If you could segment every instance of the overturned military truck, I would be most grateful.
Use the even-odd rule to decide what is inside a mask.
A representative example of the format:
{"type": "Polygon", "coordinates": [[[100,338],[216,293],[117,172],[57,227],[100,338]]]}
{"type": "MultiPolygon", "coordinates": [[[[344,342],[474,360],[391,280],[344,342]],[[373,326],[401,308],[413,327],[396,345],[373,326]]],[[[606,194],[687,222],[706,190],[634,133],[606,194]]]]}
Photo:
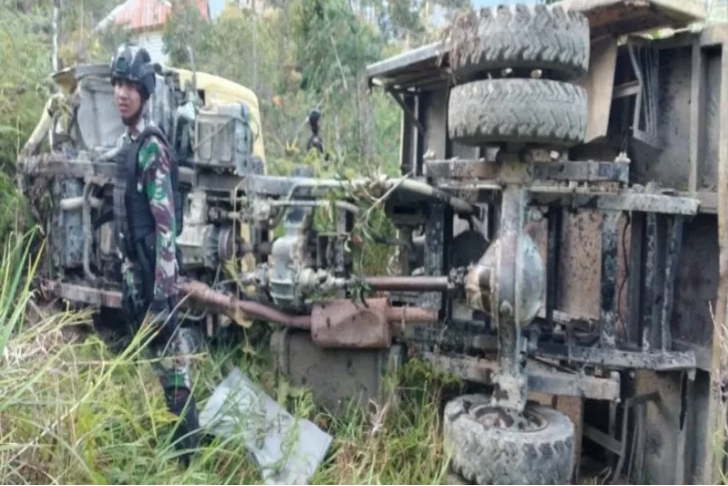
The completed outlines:
{"type": "MultiPolygon", "coordinates": [[[[187,163],[179,172],[188,192],[181,246],[185,324],[209,330],[255,317],[283,325],[270,341],[280,370],[311,389],[320,402],[335,407],[340,399],[380,397],[383,369],[415,355],[457,375],[479,388],[479,393],[456,398],[446,403],[443,424],[452,470],[467,484],[540,484],[576,482],[589,457],[609,466],[609,481],[667,484],[714,483],[723,467],[725,414],[723,383],[727,356],[723,347],[728,291],[728,114],[728,57],[724,56],[728,25],[702,26],[704,6],[696,1],[571,0],[550,6],[520,5],[487,9],[459,17],[444,40],[374,64],[367,69],[371,86],[388,91],[402,108],[401,180],[319,180],[302,171],[289,178],[265,175],[256,98],[214,99],[214,90],[182,82],[174,71],[161,71],[152,112],[187,163]],[[356,277],[345,245],[362,209],[353,195],[361,187],[382,200],[405,245],[399,246],[396,274],[356,277]],[[316,212],[333,204],[333,224],[321,230],[312,223],[316,212]],[[362,302],[351,297],[363,286],[381,293],[362,302]]],[[[48,228],[49,256],[37,284],[46,293],[105,310],[120,306],[113,233],[108,225],[112,186],[111,144],[120,127],[93,123],[95,114],[111,106],[106,67],[81,67],[72,73],[74,89],[61,101],[71,114],[45,125],[51,140],[49,153],[39,153],[35,142],[19,158],[24,188],[48,228]]]]}
{"type": "Polygon", "coordinates": [[[512,6],[469,13],[453,24],[446,40],[369,66],[370,83],[391,93],[403,109],[402,172],[416,174],[447,193],[486,208],[484,220],[464,231],[453,228],[445,205],[418,214],[425,230],[424,272],[438,276],[465,262],[474,264],[466,278],[464,299],[446,301],[444,294],[429,294],[439,307],[447,330],[412,331],[416,345],[408,344],[410,355],[417,354],[471,381],[494,385],[491,395],[462,397],[447,404],[444,421],[446,439],[453,448],[454,471],[479,484],[564,481],[571,476],[571,453],[579,466],[581,457],[598,455],[610,465],[613,483],[627,478],[642,484],[714,483],[723,464],[725,414],[723,390],[726,357],[723,343],[728,287],[726,235],[728,165],[726,101],[728,97],[728,25],[700,26],[705,13],[701,2],[636,2],[574,0],[549,7],[512,6]],[[549,407],[523,405],[528,397],[549,407]],[[472,324],[485,318],[488,332],[472,324]],[[550,406],[569,416],[570,424],[550,406]]]}

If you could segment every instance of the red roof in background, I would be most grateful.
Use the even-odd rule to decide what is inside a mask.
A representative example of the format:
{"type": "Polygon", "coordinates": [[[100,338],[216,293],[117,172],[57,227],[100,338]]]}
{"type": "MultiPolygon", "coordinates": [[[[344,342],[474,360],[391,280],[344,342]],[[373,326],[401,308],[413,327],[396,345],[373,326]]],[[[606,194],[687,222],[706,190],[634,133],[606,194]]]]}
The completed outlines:
{"type": "MultiPolygon", "coordinates": [[[[171,2],[164,0],[128,0],[122,4],[114,14],[114,23],[125,26],[131,30],[145,30],[163,26],[169,18],[171,11],[171,2]]],[[[210,21],[208,2],[207,0],[192,0],[192,3],[198,7],[202,15],[203,20],[210,21]]]]}

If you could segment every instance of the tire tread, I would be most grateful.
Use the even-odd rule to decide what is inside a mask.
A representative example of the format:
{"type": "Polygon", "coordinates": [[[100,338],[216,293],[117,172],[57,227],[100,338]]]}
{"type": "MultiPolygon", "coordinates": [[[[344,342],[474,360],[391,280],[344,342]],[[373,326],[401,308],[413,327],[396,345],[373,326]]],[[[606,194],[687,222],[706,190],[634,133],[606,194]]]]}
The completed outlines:
{"type": "Polygon", "coordinates": [[[549,69],[560,72],[570,77],[582,76],[587,72],[590,58],[590,31],[588,18],[578,12],[566,10],[561,6],[517,4],[496,6],[471,11],[457,18],[450,29],[450,65],[456,76],[482,70],[519,67],[549,69]]]}
{"type": "Polygon", "coordinates": [[[492,142],[510,142],[539,143],[566,146],[573,146],[583,142],[586,134],[587,116],[586,90],[576,85],[558,81],[538,79],[493,79],[477,81],[453,87],[450,93],[448,111],[448,130],[450,138],[457,142],[469,145],[481,145],[492,142]]]}

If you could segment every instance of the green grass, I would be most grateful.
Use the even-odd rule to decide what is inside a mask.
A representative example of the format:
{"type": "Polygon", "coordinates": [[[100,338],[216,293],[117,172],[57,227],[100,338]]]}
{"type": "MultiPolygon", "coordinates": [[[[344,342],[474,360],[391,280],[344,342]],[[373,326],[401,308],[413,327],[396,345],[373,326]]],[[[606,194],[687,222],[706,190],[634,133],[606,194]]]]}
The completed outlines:
{"type": "MultiPolygon", "coordinates": [[[[0,484],[52,483],[217,484],[261,484],[260,475],[240,440],[216,439],[200,448],[197,458],[186,471],[177,465],[171,440],[173,417],[167,412],[159,385],[142,349],[146,336],[138,336],[119,352],[112,352],[107,344],[93,332],[80,339],[70,340],[68,330],[91,325],[91,312],[72,311],[53,312],[31,325],[25,318],[33,295],[27,281],[36,264],[28,250],[29,237],[10,239],[0,266],[2,285],[0,292],[0,360],[3,370],[0,381],[0,484]]],[[[351,407],[337,418],[316,407],[308,391],[289,388],[272,371],[264,346],[256,348],[257,353],[243,353],[243,342],[215,348],[203,347],[195,357],[195,391],[201,411],[212,391],[235,365],[241,367],[294,415],[312,420],[334,437],[330,452],[311,483],[323,484],[442,484],[446,462],[440,431],[440,396],[448,381],[414,360],[389,379],[389,386],[401,390],[398,399],[364,411],[351,407]]]]}

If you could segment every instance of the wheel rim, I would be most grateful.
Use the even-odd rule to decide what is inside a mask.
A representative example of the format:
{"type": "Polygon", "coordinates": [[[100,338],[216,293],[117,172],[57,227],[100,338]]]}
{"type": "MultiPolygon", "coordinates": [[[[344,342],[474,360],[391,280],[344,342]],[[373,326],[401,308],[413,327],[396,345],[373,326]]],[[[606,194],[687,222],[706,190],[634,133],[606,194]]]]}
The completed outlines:
{"type": "Polygon", "coordinates": [[[470,408],[470,415],[479,423],[489,428],[496,428],[524,432],[536,432],[547,427],[548,421],[542,415],[531,409],[527,409],[523,413],[519,413],[501,408],[488,405],[481,405],[470,408]]]}

